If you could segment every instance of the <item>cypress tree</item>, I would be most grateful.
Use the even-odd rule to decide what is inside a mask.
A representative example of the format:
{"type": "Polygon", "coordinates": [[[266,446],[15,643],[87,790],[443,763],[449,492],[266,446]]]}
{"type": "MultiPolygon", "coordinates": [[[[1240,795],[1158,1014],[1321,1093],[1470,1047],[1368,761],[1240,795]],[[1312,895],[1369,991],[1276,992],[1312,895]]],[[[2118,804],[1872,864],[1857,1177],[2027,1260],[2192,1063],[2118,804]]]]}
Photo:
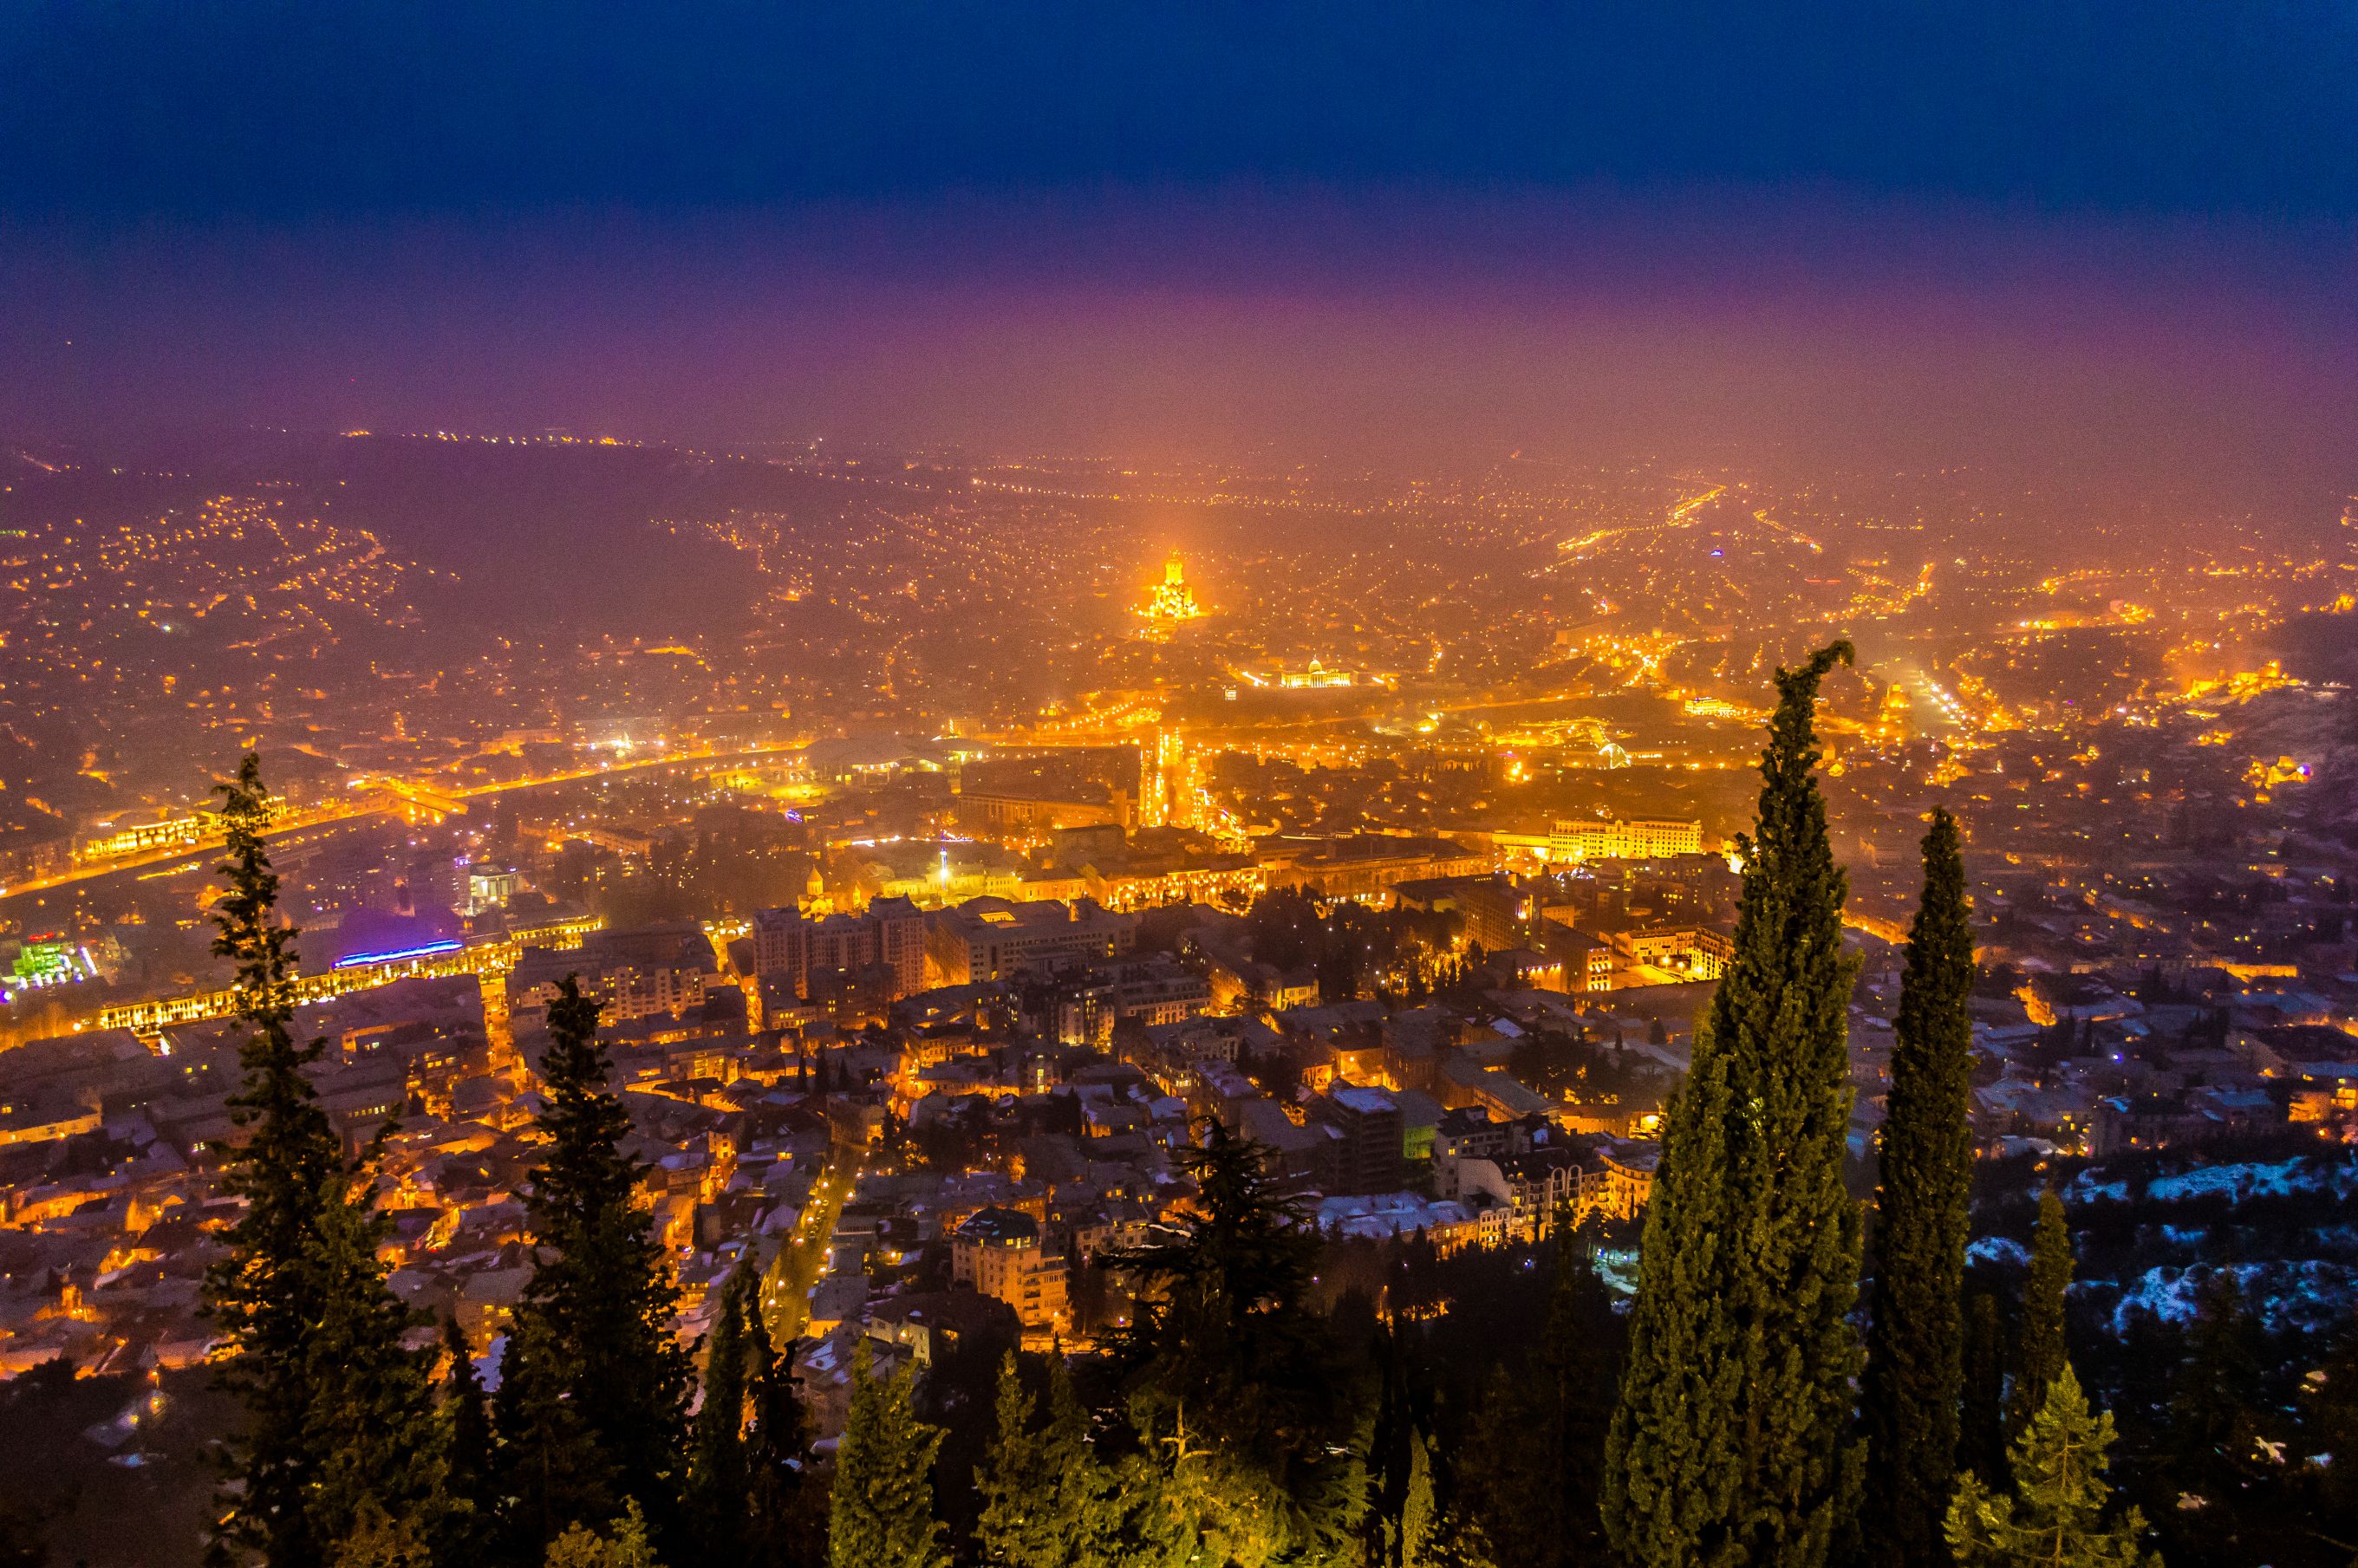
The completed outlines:
{"type": "Polygon", "coordinates": [[[717,1320],[707,1345],[701,1404],[695,1420],[687,1481],[689,1518],[707,1562],[738,1561],[744,1554],[750,1525],[750,1477],[744,1432],[747,1394],[747,1307],[752,1278],[748,1266],[741,1264],[725,1281],[717,1320]]]}
{"type": "Polygon", "coordinates": [[[678,1297],[672,1271],[636,1195],[644,1169],[621,1147],[630,1129],[627,1110],[609,1087],[610,1059],[596,1034],[600,1008],[568,975],[548,1011],[550,1044],[540,1068],[549,1102],[538,1120],[546,1151],[528,1178],[526,1220],[537,1252],[534,1271],[514,1312],[499,1405],[512,1494],[519,1498],[517,1548],[530,1561],[570,1524],[604,1522],[628,1501],[638,1503],[659,1550],[678,1531],[692,1362],[670,1327],[678,1297]]]}
{"type": "Polygon", "coordinates": [[[2010,1403],[2010,1430],[2017,1434],[2027,1430],[2044,1405],[2049,1387],[2067,1365],[2065,1305],[2073,1264],[2071,1238],[2065,1208],[2052,1187],[2042,1190],[2033,1239],[2032,1259],[2026,1281],[2016,1378],[2010,1403]]]}
{"type": "Polygon", "coordinates": [[[1875,1297],[1861,1408],[1866,1453],[1867,1549],[1882,1568],[1930,1568],[1946,1560],[1942,1531],[1958,1454],[1963,1374],[1963,1286],[1973,1160],[1969,1114],[1973,950],[1964,872],[1956,823],[1938,808],[1922,842],[1924,883],[1911,933],[1895,1030],[1887,1118],[1882,1130],[1880,1183],[1874,1254],[1875,1297]]]}
{"type": "Polygon", "coordinates": [[[230,1159],[223,1187],[243,1208],[205,1278],[205,1304],[228,1350],[220,1374],[248,1412],[246,1433],[230,1451],[230,1483],[223,1492],[220,1545],[277,1568],[308,1568],[331,1560],[349,1538],[416,1540],[438,1505],[440,1446],[435,1440],[427,1365],[402,1340],[417,1320],[389,1292],[375,1252],[386,1222],[374,1209],[373,1153],[349,1161],[303,1070],[319,1056],[325,1041],[298,1044],[293,1035],[296,930],[277,918],[278,881],[261,841],[272,811],[255,754],[246,753],[234,780],[218,786],[226,832],[225,892],[216,905],[214,954],[234,961],[243,1081],[228,1106],[247,1139],[230,1159]]]}
{"type": "Polygon", "coordinates": [[[1603,1519],[1613,1546],[1637,1568],[1709,1562],[1818,1568],[1848,1522],[1859,1483],[1859,1454],[1848,1433],[1862,1349],[1847,1318],[1858,1290],[1859,1217],[1842,1183],[1852,1095],[1847,1073],[1845,1010],[1855,968],[1840,945],[1844,878],[1833,860],[1816,777],[1815,700],[1823,676],[1852,651],[1838,642],[1776,677],[1780,698],[1765,751],[1756,831],[1741,844],[1746,868],[1732,960],[1697,1033],[1691,1073],[1674,1108],[1646,1225],[1629,1361],[1608,1445],[1603,1519]]]}
{"type": "Polygon", "coordinates": [[[1971,1474],[1961,1476],[1947,1522],[1946,1534],[1960,1568],[2158,1568],[2160,1559],[2139,1545],[2147,1526],[2133,1506],[2108,1522],[2111,1496],[2104,1476],[2115,1428],[2109,1411],[2093,1414],[2068,1361],[2055,1371],[2039,1409],[2011,1447],[2009,1460],[2016,1483],[2012,1496],[1994,1492],[1971,1474]]]}
{"type": "Polygon", "coordinates": [[[950,1556],[943,1541],[943,1528],[935,1514],[930,1468],[946,1433],[916,1418],[912,1399],[913,1368],[881,1380],[873,1375],[865,1340],[854,1353],[852,1390],[846,1429],[838,1444],[829,1514],[829,1558],[831,1568],[948,1568],[950,1556]]]}

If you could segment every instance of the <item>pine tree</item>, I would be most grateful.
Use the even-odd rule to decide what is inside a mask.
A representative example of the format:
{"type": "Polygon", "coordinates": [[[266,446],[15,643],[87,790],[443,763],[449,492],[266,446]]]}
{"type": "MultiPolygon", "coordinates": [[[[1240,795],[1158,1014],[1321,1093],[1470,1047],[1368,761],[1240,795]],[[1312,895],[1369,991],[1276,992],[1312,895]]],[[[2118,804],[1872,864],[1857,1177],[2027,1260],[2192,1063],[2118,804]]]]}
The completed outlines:
{"type": "Polygon", "coordinates": [[[1035,1402],[1022,1388],[1016,1355],[1011,1350],[1003,1360],[996,1393],[996,1436],[976,1481],[983,1503],[976,1532],[983,1562],[1012,1568],[1061,1563],[1061,1536],[1055,1515],[1054,1479],[1042,1462],[1043,1439],[1033,1431],[1035,1402]]]}
{"type": "Polygon", "coordinates": [[[373,1154],[349,1161],[304,1072],[325,1044],[298,1044],[293,1035],[296,930],[277,918],[277,881],[261,840],[272,810],[254,754],[244,755],[236,779],[222,786],[228,887],[216,906],[215,954],[234,961],[243,1084],[228,1104],[246,1140],[233,1157],[223,1184],[243,1208],[205,1281],[205,1303],[226,1346],[222,1379],[246,1407],[248,1428],[231,1455],[231,1486],[223,1490],[220,1545],[277,1568],[308,1568],[331,1560],[346,1540],[376,1524],[405,1540],[428,1530],[440,1496],[439,1457],[425,1359],[402,1343],[416,1320],[388,1291],[375,1252],[387,1223],[375,1210],[373,1154]]]}
{"type": "Polygon", "coordinates": [[[491,1403],[494,1433],[494,1485],[503,1503],[495,1518],[494,1559],[518,1568],[541,1561],[556,1540],[591,1520],[605,1520],[616,1513],[617,1477],[572,1397],[554,1325],[545,1314],[517,1313],[513,1320],[500,1360],[501,1381],[491,1403]]]}
{"type": "Polygon", "coordinates": [[[1035,1402],[1022,1388],[1015,1356],[1011,1352],[1002,1364],[997,1401],[998,1433],[978,1485],[985,1502],[977,1532],[984,1562],[1010,1568],[1098,1568],[1125,1561],[1120,1513],[1111,1496],[1112,1483],[1089,1445],[1086,1418],[1061,1362],[1054,1368],[1049,1417],[1035,1428],[1035,1402]]]}
{"type": "Polygon", "coordinates": [[[1690,1078],[1674,1108],[1646,1226],[1629,1362],[1608,1448],[1603,1520],[1616,1550],[1639,1567],[1738,1562],[1775,1568],[1818,1568],[1850,1519],[1859,1485],[1859,1454],[1848,1433],[1862,1349],[1848,1320],[1859,1273],[1859,1215],[1842,1183],[1850,1108],[1845,1010],[1855,971],[1840,943],[1844,877],[1833,860],[1816,777],[1815,700],[1823,676],[1852,652],[1839,642],[1777,677],[1780,699],[1764,754],[1757,827],[1742,844],[1746,870],[1732,960],[1697,1033],[1690,1078]]]}
{"type": "Polygon", "coordinates": [[[319,1290],[319,1311],[306,1339],[311,1401],[305,1426],[305,1445],[312,1457],[307,1504],[320,1539],[333,1545],[351,1535],[366,1510],[380,1513],[397,1530],[423,1542],[438,1537],[448,1502],[441,1433],[431,1379],[432,1351],[407,1347],[404,1338],[427,1322],[391,1292],[376,1253],[390,1223],[373,1206],[373,1171],[359,1162],[330,1179],[319,1195],[316,1231],[309,1249],[319,1290]]]}
{"type": "Polygon", "coordinates": [[[1098,1456],[1089,1437],[1089,1421],[1061,1357],[1051,1364],[1045,1421],[1037,1422],[1036,1403],[1023,1388],[1012,1353],[1002,1363],[997,1399],[997,1433],[977,1483],[985,1504],[975,1533],[982,1562],[1004,1568],[1114,1568],[1157,1560],[1168,1553],[1156,1512],[1160,1491],[1141,1469],[1126,1476],[1098,1456]]]}
{"type": "Polygon", "coordinates": [[[2073,1266],[2071,1236],[2065,1210],[2059,1195],[2050,1187],[2042,1191],[2033,1238],[2032,1257],[2025,1285],[2016,1376],[2010,1401],[2010,1430],[2017,1434],[2028,1428],[2046,1401],[2048,1388],[2067,1364],[2065,1299],[2073,1266]]]}
{"type": "Polygon", "coordinates": [[[707,1345],[701,1404],[695,1420],[687,1480],[688,1517],[707,1562],[736,1562],[744,1556],[749,1531],[750,1477],[744,1430],[747,1398],[747,1317],[752,1278],[748,1266],[741,1263],[729,1277],[722,1290],[719,1315],[707,1345]]]}
{"type": "Polygon", "coordinates": [[[1938,808],[1922,842],[1924,883],[1912,929],[1895,1027],[1888,1111],[1881,1134],[1881,1169],[1874,1255],[1875,1298],[1861,1406],[1867,1466],[1866,1543],[1882,1568],[1935,1568],[1946,1559],[1942,1533],[1957,1460],[1963,1373],[1963,1285],[1973,1159],[1969,1116],[1973,949],[1965,878],[1956,823],[1938,808]]]}
{"type": "Polygon", "coordinates": [[[442,1381],[441,1411],[449,1507],[437,1558],[449,1568],[464,1568],[482,1561],[489,1549],[497,1498],[492,1478],[492,1434],[487,1400],[464,1334],[455,1318],[444,1318],[443,1345],[446,1365],[442,1381]]]}
{"type": "Polygon", "coordinates": [[[545,1560],[545,1568],[660,1568],[650,1542],[646,1524],[635,1498],[627,1504],[610,1533],[601,1534],[577,1521],[549,1544],[545,1560]]]}
{"type": "Polygon", "coordinates": [[[1165,1500],[1216,1548],[1237,1555],[1329,1552],[1355,1533],[1366,1510],[1362,1390],[1339,1368],[1322,1324],[1303,1304],[1319,1241],[1296,1204],[1280,1195],[1264,1166],[1262,1147],[1206,1121],[1202,1143],[1181,1155],[1197,1185],[1196,1214],[1179,1241],[1121,1254],[1109,1260],[1141,1281],[1131,1324],[1111,1346],[1126,1372],[1132,1420],[1171,1483],[1165,1500]]]}
{"type": "Polygon", "coordinates": [[[2110,1523],[2104,1518],[2112,1499],[2104,1477],[2115,1427],[2109,1412],[2093,1414],[2068,1361],[2055,1370],[2039,1410],[2013,1444],[2009,1456],[2016,1488],[2011,1496],[1994,1492],[1971,1474],[1961,1476],[1945,1527],[1959,1568],[2158,1568],[2160,1559],[2138,1544],[2147,1529],[2139,1510],[2129,1507],[2110,1523]]]}
{"type": "Polygon", "coordinates": [[[854,1353],[852,1390],[846,1429],[838,1444],[829,1517],[829,1550],[831,1568],[948,1568],[950,1559],[935,1510],[930,1470],[945,1433],[915,1417],[912,1395],[914,1368],[907,1368],[882,1380],[873,1376],[865,1340],[854,1353]]]}
{"type": "Polygon", "coordinates": [[[549,1100],[538,1121],[546,1153],[529,1177],[525,1208],[537,1261],[514,1313],[498,1404],[510,1494],[517,1498],[515,1552],[528,1561],[572,1523],[602,1523],[627,1501],[637,1501],[659,1548],[678,1531],[692,1362],[670,1327],[678,1297],[671,1269],[636,1194],[644,1171],[621,1146],[630,1129],[627,1110],[608,1086],[611,1063],[596,1034],[600,1007],[568,976],[548,1011],[549,1046],[540,1068],[549,1100]]]}
{"type": "Polygon", "coordinates": [[[746,1321],[745,1356],[750,1417],[744,1444],[748,1486],[747,1557],[753,1568],[783,1568],[790,1560],[793,1510],[800,1487],[801,1473],[797,1465],[804,1450],[804,1416],[793,1384],[791,1358],[775,1352],[765,1316],[756,1293],[746,1321]]]}

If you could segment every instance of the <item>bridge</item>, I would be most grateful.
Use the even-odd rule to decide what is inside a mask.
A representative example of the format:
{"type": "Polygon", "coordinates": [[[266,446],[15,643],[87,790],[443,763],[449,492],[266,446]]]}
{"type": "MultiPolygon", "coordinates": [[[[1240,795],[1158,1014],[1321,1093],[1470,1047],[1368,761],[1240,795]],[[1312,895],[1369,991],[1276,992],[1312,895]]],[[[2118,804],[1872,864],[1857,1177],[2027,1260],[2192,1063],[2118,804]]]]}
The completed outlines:
{"type": "MultiPolygon", "coordinates": [[[[578,948],[589,934],[603,926],[602,916],[579,916],[473,943],[426,944],[415,948],[347,961],[329,970],[299,975],[289,983],[289,993],[296,1005],[315,1003],[413,978],[505,975],[514,969],[525,947],[578,948]]],[[[243,994],[233,987],[215,990],[118,1005],[101,1010],[93,1022],[97,1029],[122,1029],[148,1039],[172,1027],[234,1016],[243,994]]]]}

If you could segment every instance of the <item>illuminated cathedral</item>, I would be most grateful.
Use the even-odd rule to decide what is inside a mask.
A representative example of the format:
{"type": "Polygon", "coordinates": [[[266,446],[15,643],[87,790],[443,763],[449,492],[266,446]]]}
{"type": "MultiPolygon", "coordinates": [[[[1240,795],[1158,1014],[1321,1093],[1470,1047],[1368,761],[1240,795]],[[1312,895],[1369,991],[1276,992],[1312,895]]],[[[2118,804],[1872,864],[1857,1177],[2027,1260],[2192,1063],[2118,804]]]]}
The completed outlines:
{"type": "Polygon", "coordinates": [[[1165,625],[1199,619],[1206,613],[1193,592],[1184,582],[1181,557],[1174,552],[1165,562],[1163,579],[1154,589],[1147,603],[1139,612],[1150,622],[1165,625]]]}

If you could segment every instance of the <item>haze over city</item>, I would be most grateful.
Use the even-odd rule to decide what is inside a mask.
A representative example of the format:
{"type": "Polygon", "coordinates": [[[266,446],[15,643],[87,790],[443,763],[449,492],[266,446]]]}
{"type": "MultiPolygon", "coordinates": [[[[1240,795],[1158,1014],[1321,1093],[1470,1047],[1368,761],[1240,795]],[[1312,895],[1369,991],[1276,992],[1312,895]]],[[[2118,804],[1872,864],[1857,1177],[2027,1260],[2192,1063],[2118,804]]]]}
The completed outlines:
{"type": "Polygon", "coordinates": [[[1974,6],[555,7],[16,5],[0,17],[0,1557],[15,1563],[449,1565],[1628,1564],[2344,1563],[2358,1526],[2358,25],[2347,5],[2030,5],[1974,6]]]}

